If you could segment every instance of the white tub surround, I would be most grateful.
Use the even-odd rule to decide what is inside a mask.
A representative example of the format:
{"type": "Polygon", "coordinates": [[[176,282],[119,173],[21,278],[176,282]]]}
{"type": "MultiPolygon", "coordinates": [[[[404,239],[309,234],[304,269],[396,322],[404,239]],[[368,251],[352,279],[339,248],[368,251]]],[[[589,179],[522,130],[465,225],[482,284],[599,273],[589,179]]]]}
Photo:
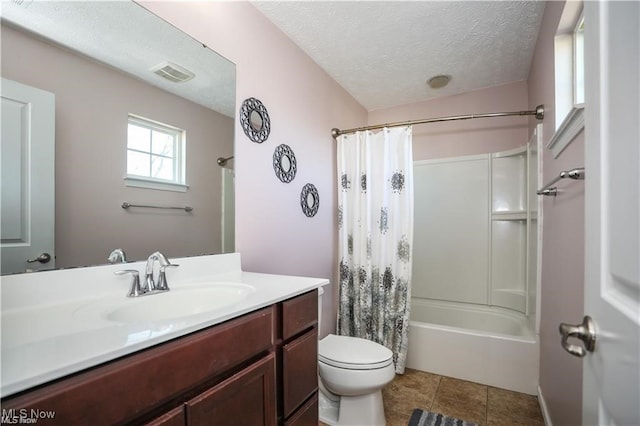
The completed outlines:
{"type": "Polygon", "coordinates": [[[537,156],[537,136],[533,136],[530,144],[509,151],[478,155],[415,162],[415,215],[416,219],[412,289],[412,297],[460,302],[506,308],[532,315],[536,313],[537,241],[537,156]]]}
{"type": "Polygon", "coordinates": [[[531,323],[524,315],[514,311],[478,305],[417,299],[412,299],[407,367],[533,395],[538,393],[539,345],[531,323]]]}
{"type": "Polygon", "coordinates": [[[131,277],[114,275],[115,270],[136,269],[144,279],[145,262],[140,262],[7,276],[2,277],[1,347],[2,355],[2,381],[0,393],[3,397],[79,371],[225,321],[330,283],[327,279],[261,274],[242,271],[240,253],[169,259],[180,266],[167,271],[170,292],[131,298],[126,297],[130,287],[131,277]],[[197,309],[195,314],[174,316],[170,313],[171,303],[166,303],[167,318],[155,311],[148,321],[118,321],[108,318],[108,314],[120,307],[127,309],[145,298],[178,298],[194,289],[222,284],[240,284],[248,293],[237,302],[211,311],[197,309]]]}

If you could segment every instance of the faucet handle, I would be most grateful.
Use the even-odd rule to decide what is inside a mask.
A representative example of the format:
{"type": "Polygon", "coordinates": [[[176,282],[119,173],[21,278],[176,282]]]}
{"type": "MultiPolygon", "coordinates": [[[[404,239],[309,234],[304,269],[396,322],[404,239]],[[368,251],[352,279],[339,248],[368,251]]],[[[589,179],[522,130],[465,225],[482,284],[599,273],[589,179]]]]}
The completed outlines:
{"type": "Polygon", "coordinates": [[[158,282],[156,285],[156,290],[165,291],[167,291],[171,289],[169,289],[165,271],[166,271],[166,268],[175,267],[181,266],[178,264],[174,264],[168,263],[170,264],[162,265],[160,268],[159,273],[158,282]]]}
{"type": "Polygon", "coordinates": [[[131,286],[127,297],[136,297],[141,295],[145,293],[140,285],[139,275],[139,271],[131,269],[124,270],[119,270],[114,272],[115,275],[122,275],[131,274],[132,276],[131,286]]]}

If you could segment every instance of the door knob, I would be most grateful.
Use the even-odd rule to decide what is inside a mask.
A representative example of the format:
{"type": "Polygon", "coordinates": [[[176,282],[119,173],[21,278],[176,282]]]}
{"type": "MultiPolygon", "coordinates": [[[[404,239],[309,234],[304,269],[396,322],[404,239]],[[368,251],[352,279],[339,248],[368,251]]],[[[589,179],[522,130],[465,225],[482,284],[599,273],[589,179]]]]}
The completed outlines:
{"type": "Polygon", "coordinates": [[[33,259],[27,259],[27,263],[32,263],[39,262],[45,264],[43,263],[48,263],[51,259],[51,255],[48,253],[42,253],[37,257],[33,259]]]}
{"type": "Polygon", "coordinates": [[[595,330],[595,325],[590,316],[585,316],[582,323],[578,325],[572,325],[564,323],[560,324],[559,329],[562,339],[561,343],[563,348],[572,355],[579,357],[584,357],[589,352],[593,352],[595,348],[596,337],[595,330]],[[568,340],[571,336],[579,339],[583,342],[584,347],[577,345],[569,344],[568,340]]]}

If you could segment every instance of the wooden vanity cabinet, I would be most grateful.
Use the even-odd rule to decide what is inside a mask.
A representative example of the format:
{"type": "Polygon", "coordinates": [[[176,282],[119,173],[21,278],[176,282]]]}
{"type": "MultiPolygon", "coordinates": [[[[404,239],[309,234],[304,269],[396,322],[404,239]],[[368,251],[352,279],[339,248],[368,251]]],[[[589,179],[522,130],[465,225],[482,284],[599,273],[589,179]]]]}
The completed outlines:
{"type": "Polygon", "coordinates": [[[56,412],[54,419],[38,419],[38,424],[79,425],[144,424],[157,426],[210,425],[233,426],[257,425],[272,426],[279,424],[302,426],[318,424],[317,397],[317,290],[205,329],[9,397],[2,400],[3,412],[20,409],[56,412]],[[305,305],[315,296],[315,310],[299,317],[292,315],[300,304],[305,305]]]}

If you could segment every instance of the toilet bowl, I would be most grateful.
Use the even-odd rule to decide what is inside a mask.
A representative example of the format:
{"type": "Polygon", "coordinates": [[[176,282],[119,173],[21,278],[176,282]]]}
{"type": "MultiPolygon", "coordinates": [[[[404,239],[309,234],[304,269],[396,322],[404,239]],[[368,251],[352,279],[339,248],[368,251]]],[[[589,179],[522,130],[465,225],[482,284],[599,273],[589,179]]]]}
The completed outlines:
{"type": "Polygon", "coordinates": [[[330,425],[349,425],[353,426],[372,425],[385,425],[385,420],[381,389],[393,380],[395,373],[391,351],[385,347],[374,342],[359,338],[335,335],[331,334],[320,340],[318,349],[319,357],[319,373],[321,397],[320,410],[320,421],[330,425]]]}
{"type": "MultiPolygon", "coordinates": [[[[385,419],[381,389],[392,381],[395,376],[395,370],[392,358],[393,354],[391,350],[375,342],[360,338],[329,334],[318,342],[320,402],[320,421],[329,425],[350,426],[385,426],[385,419]]],[[[319,314],[321,311],[321,293],[319,299],[319,314]]]]}

